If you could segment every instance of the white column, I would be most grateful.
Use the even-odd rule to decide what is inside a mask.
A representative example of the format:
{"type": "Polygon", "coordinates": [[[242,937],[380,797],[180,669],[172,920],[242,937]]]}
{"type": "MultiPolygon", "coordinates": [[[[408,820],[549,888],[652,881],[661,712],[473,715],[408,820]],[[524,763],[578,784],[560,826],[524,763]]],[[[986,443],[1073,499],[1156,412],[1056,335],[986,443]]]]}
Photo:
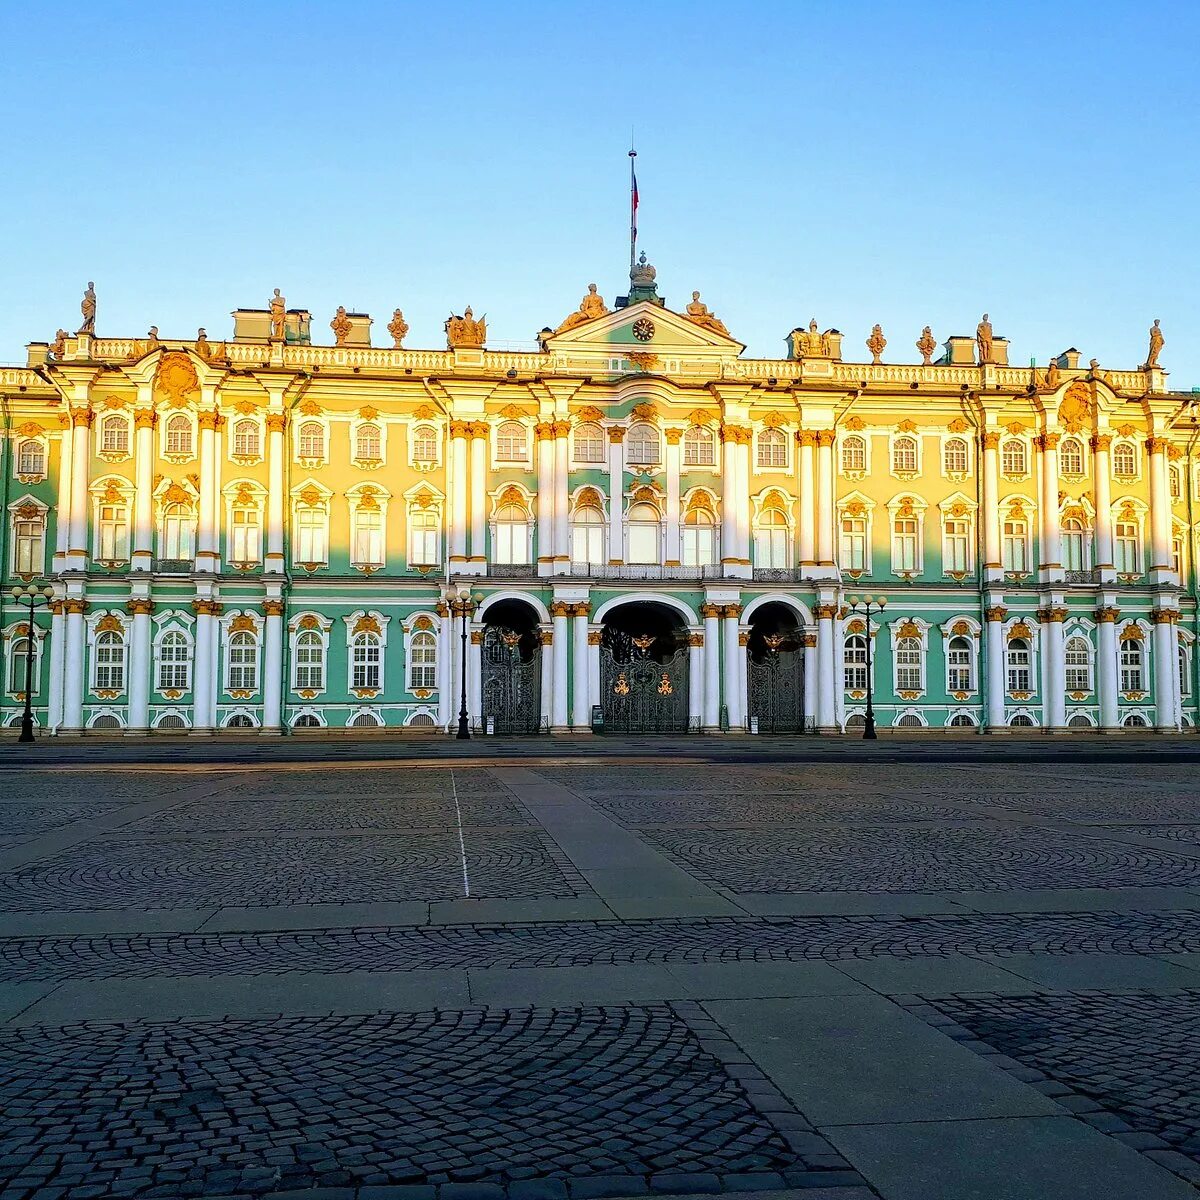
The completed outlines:
{"type": "Polygon", "coordinates": [[[588,629],[587,646],[587,664],[589,705],[602,705],[601,690],[600,654],[602,631],[602,627],[596,626],[588,629]]]}
{"type": "Polygon", "coordinates": [[[736,427],[722,427],[722,492],[721,551],[722,563],[736,565],[740,556],[737,529],[737,500],[738,480],[736,427]]]}
{"type": "Polygon", "coordinates": [[[552,573],[554,556],[556,551],[554,541],[554,445],[552,424],[537,424],[534,431],[536,450],[537,480],[536,514],[537,518],[537,563],[546,565],[545,573],[552,573]]]}
{"type": "Polygon", "coordinates": [[[91,449],[91,427],[93,415],[89,409],[77,409],[72,411],[74,426],[72,441],[72,456],[71,515],[68,551],[76,568],[81,570],[86,563],[88,552],[87,527],[88,509],[87,496],[91,449]]]}
{"type": "Polygon", "coordinates": [[[982,513],[984,544],[984,579],[989,580],[999,580],[1003,578],[999,501],[999,449],[1000,433],[988,430],[983,436],[982,513]]]}
{"type": "Polygon", "coordinates": [[[195,614],[195,656],[193,666],[193,730],[210,731],[213,723],[214,687],[213,654],[214,650],[214,622],[212,601],[198,600],[192,603],[195,614]]]}
{"type": "Polygon", "coordinates": [[[462,632],[463,624],[461,614],[455,614],[447,618],[449,628],[447,689],[449,700],[448,707],[449,711],[448,728],[456,729],[462,702],[462,690],[464,653],[462,643],[462,632]]]}
{"type": "Polygon", "coordinates": [[[1163,438],[1151,437],[1145,442],[1149,455],[1149,477],[1151,508],[1151,564],[1152,578],[1160,580],[1173,580],[1171,545],[1171,507],[1166,453],[1168,442],[1163,438]]]}
{"type": "Polygon", "coordinates": [[[281,412],[269,412],[266,419],[268,450],[267,547],[264,562],[265,572],[281,573],[285,570],[284,551],[284,517],[285,439],[286,415],[281,412]]]}
{"type": "Polygon", "coordinates": [[[454,655],[453,638],[453,622],[446,601],[440,601],[437,606],[439,621],[439,645],[437,662],[438,688],[439,701],[438,708],[438,721],[443,730],[448,730],[453,722],[455,714],[454,705],[453,664],[454,655]]]}
{"type": "Polygon", "coordinates": [[[128,728],[130,732],[143,733],[148,729],[151,662],[151,620],[152,602],[146,598],[129,601],[127,607],[132,616],[128,676],[128,728]]]}
{"type": "Polygon", "coordinates": [[[551,706],[552,728],[557,731],[566,731],[568,727],[568,644],[569,638],[568,617],[571,606],[561,601],[556,601],[551,605],[554,657],[552,700],[551,706]]]}
{"type": "Polygon", "coordinates": [[[816,437],[812,431],[804,430],[797,433],[799,485],[799,526],[798,549],[801,568],[815,567],[816,559],[815,538],[816,528],[815,482],[814,473],[814,449],[816,437]]]}
{"type": "Polygon", "coordinates": [[[1118,654],[1116,632],[1116,623],[1120,615],[1119,609],[1109,605],[1098,607],[1095,614],[1097,626],[1096,683],[1101,728],[1114,729],[1119,727],[1118,693],[1118,654]]]}
{"type": "Polygon", "coordinates": [[[222,529],[222,511],[221,496],[222,464],[224,459],[226,418],[218,413],[214,437],[214,450],[211,468],[211,488],[214,499],[214,508],[212,522],[212,569],[219,573],[222,568],[221,537],[222,529]]]}
{"type": "Polygon", "coordinates": [[[569,421],[559,421],[554,424],[554,521],[555,527],[554,538],[555,574],[568,574],[570,561],[569,536],[569,421]]]}
{"type": "Polygon", "coordinates": [[[283,601],[275,599],[266,599],[264,603],[263,706],[262,726],[265,731],[278,731],[282,725],[283,639],[283,601]]]}
{"type": "Polygon", "coordinates": [[[689,661],[689,730],[695,730],[702,727],[704,719],[703,634],[694,628],[688,632],[689,661]]]}
{"type": "Polygon", "coordinates": [[[747,629],[741,628],[739,620],[739,627],[735,663],[735,678],[738,694],[739,711],[741,715],[743,727],[748,728],[749,718],[748,655],[748,643],[749,633],[747,629]]]}
{"type": "Polygon", "coordinates": [[[748,567],[750,562],[751,527],[750,506],[750,466],[751,436],[750,431],[745,429],[735,447],[735,459],[737,466],[736,505],[737,555],[742,565],[748,567]]]}
{"type": "Polygon", "coordinates": [[[701,608],[704,624],[703,666],[704,672],[703,723],[706,729],[717,730],[720,726],[719,710],[720,706],[720,606],[706,602],[701,608]]]}
{"type": "Polygon", "coordinates": [[[833,604],[824,603],[816,606],[815,613],[817,620],[817,653],[818,663],[817,728],[822,732],[836,732],[836,722],[837,681],[835,677],[835,625],[836,609],[833,604]]]}
{"type": "Polygon", "coordinates": [[[580,603],[573,606],[572,626],[573,634],[571,673],[572,679],[572,728],[578,732],[590,732],[590,710],[588,668],[588,629],[590,606],[586,603],[580,603]]]}
{"type": "Polygon", "coordinates": [[[48,706],[47,726],[50,731],[56,731],[63,718],[64,684],[63,676],[65,657],[65,623],[61,601],[54,601],[51,607],[51,621],[49,655],[49,669],[48,706]]]}
{"type": "Polygon", "coordinates": [[[683,431],[678,429],[668,429],[664,431],[666,442],[665,460],[666,472],[666,526],[664,562],[666,566],[680,565],[681,561],[680,494],[681,442],[683,431]]]}
{"type": "Polygon", "coordinates": [[[725,669],[723,673],[726,705],[730,731],[739,732],[744,729],[743,689],[739,676],[740,655],[738,642],[740,606],[733,604],[723,606],[722,622],[725,669]]]}
{"type": "Polygon", "coordinates": [[[553,629],[542,625],[539,629],[539,637],[541,645],[541,666],[540,725],[543,730],[549,730],[553,724],[552,701],[554,690],[554,663],[556,648],[553,643],[553,629]]]}
{"type": "Polygon", "coordinates": [[[470,724],[473,729],[482,728],[482,660],[484,632],[482,626],[476,626],[472,620],[469,627],[467,706],[470,724]]]}
{"type": "Polygon", "coordinates": [[[827,573],[834,569],[834,535],[835,515],[832,448],[835,435],[831,429],[817,432],[817,457],[818,477],[817,484],[819,513],[818,518],[817,556],[819,566],[827,573]]]}
{"type": "Polygon", "coordinates": [[[609,551],[610,563],[614,565],[623,563],[625,557],[623,530],[624,508],[624,456],[623,441],[626,431],[622,428],[610,428],[608,432],[609,442],[609,551]]]}
{"type": "Polygon", "coordinates": [[[1037,442],[1041,466],[1041,546],[1039,568],[1040,577],[1043,582],[1062,580],[1063,574],[1059,512],[1059,486],[1057,446],[1060,439],[1057,433],[1042,434],[1037,442]]]}
{"type": "Polygon", "coordinates": [[[818,639],[816,633],[805,633],[802,638],[803,656],[803,695],[803,728],[807,730],[816,727],[817,722],[818,670],[819,672],[817,652],[818,639]]]}
{"type": "Polygon", "coordinates": [[[451,484],[449,546],[449,559],[452,574],[456,564],[464,564],[468,560],[467,533],[469,521],[468,464],[468,440],[469,427],[466,422],[451,422],[450,462],[451,484]]]}
{"type": "Polygon", "coordinates": [[[151,570],[153,557],[153,525],[152,521],[155,414],[147,397],[146,405],[134,412],[135,436],[135,486],[131,564],[132,570],[151,570]]]}
{"type": "Polygon", "coordinates": [[[1095,566],[1099,569],[1101,581],[1112,581],[1115,577],[1114,551],[1112,521],[1111,472],[1110,456],[1111,434],[1097,434],[1090,439],[1093,452],[1093,501],[1095,509],[1095,566]]]}
{"type": "Polygon", "coordinates": [[[1068,611],[1064,608],[1051,606],[1039,611],[1039,619],[1042,623],[1045,688],[1043,710],[1043,726],[1055,731],[1066,727],[1065,693],[1065,658],[1063,624],[1068,611]]]}
{"type": "Polygon", "coordinates": [[[85,659],[84,654],[85,640],[84,613],[87,604],[81,599],[68,599],[64,605],[66,613],[66,653],[65,658],[62,731],[77,732],[81,730],[83,722],[83,697],[85,685],[85,659]]]}
{"type": "Polygon", "coordinates": [[[1176,729],[1175,709],[1176,679],[1178,671],[1174,634],[1174,611],[1169,609],[1154,609],[1151,615],[1154,622],[1154,655],[1153,672],[1156,713],[1155,728],[1163,733],[1176,729]]]}
{"type": "Polygon", "coordinates": [[[486,494],[487,470],[488,426],[484,421],[471,424],[471,470],[470,483],[471,505],[471,546],[470,553],[472,563],[486,564],[487,558],[487,503],[486,494]]]}
{"type": "Polygon", "coordinates": [[[215,513],[216,499],[213,488],[213,464],[215,449],[215,431],[218,415],[215,411],[204,411],[199,414],[200,441],[200,461],[199,470],[200,482],[199,515],[195,553],[196,570],[215,571],[215,513]]]}
{"type": "Polygon", "coordinates": [[[61,418],[62,427],[59,442],[56,518],[56,536],[53,568],[57,572],[64,568],[66,556],[70,548],[69,543],[71,530],[73,458],[72,452],[73,430],[69,415],[64,414],[61,418]]]}
{"type": "Polygon", "coordinates": [[[986,724],[989,729],[994,730],[1005,727],[1005,659],[1003,622],[1007,616],[1007,611],[1003,606],[996,605],[986,608],[986,619],[985,647],[987,669],[986,706],[986,724]]]}

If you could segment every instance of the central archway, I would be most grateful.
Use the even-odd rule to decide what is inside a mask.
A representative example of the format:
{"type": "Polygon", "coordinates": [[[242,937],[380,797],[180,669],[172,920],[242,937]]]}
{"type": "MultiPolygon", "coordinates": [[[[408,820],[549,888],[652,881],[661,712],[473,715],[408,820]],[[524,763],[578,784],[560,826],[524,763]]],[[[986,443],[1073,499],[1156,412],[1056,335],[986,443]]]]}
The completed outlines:
{"type": "Polygon", "coordinates": [[[612,608],[603,616],[600,649],[601,698],[606,731],[623,734],[687,732],[689,723],[689,658],[687,628],[678,610],[656,601],[635,601],[612,608]]]}
{"type": "Polygon", "coordinates": [[[805,724],[802,630],[798,623],[796,611],[787,604],[776,601],[759,606],[750,617],[750,631],[747,644],[747,712],[761,734],[784,734],[802,732],[805,724]]]}
{"type": "Polygon", "coordinates": [[[498,734],[536,734],[541,728],[541,643],[538,627],[538,614],[528,602],[515,599],[502,599],[490,605],[483,616],[482,670],[481,687],[483,728],[491,727],[498,734]]]}

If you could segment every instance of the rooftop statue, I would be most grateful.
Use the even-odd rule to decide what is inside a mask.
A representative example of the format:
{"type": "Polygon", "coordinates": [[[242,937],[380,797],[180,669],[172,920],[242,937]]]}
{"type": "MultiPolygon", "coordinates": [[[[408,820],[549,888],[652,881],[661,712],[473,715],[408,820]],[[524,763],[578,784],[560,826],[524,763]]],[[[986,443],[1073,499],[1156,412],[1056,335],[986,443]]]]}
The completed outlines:
{"type": "Polygon", "coordinates": [[[729,336],[729,331],[723,322],[710,312],[707,305],[700,301],[700,291],[693,291],[692,300],[686,307],[686,315],[689,320],[701,326],[723,335],[729,336]]]}
{"type": "Polygon", "coordinates": [[[920,337],[915,344],[917,350],[921,353],[923,365],[931,365],[932,357],[937,348],[937,343],[932,334],[930,325],[925,325],[920,337]]]}
{"type": "Polygon", "coordinates": [[[872,331],[865,344],[872,354],[872,361],[873,365],[881,363],[881,355],[887,344],[880,324],[876,323],[873,327],[872,331]]]}
{"type": "Polygon", "coordinates": [[[67,333],[64,329],[60,328],[56,332],[55,339],[50,348],[52,353],[56,359],[61,360],[65,357],[67,333]]]}
{"type": "Polygon", "coordinates": [[[568,315],[554,332],[561,333],[586,322],[607,314],[609,311],[602,297],[598,293],[596,283],[589,283],[587,292],[576,311],[568,315]]]}
{"type": "Polygon", "coordinates": [[[286,300],[281,294],[279,288],[275,288],[273,295],[269,302],[271,338],[275,340],[284,340],[286,324],[286,300]]]}
{"type": "Polygon", "coordinates": [[[452,349],[461,348],[483,348],[486,341],[486,316],[474,320],[472,309],[469,305],[461,316],[452,314],[444,324],[448,347],[452,349]]]}
{"type": "Polygon", "coordinates": [[[401,309],[395,308],[392,319],[388,324],[387,328],[393,339],[393,349],[403,349],[403,340],[409,330],[409,325],[406,323],[401,309]]]}
{"type": "Polygon", "coordinates": [[[1147,359],[1143,369],[1149,370],[1158,366],[1158,358],[1165,341],[1160,328],[1160,319],[1155,319],[1149,333],[1149,347],[1147,359]]]}
{"type": "Polygon", "coordinates": [[[196,340],[194,346],[194,350],[198,357],[206,361],[210,360],[212,351],[207,336],[205,328],[198,328],[196,340]]]}
{"type": "Polygon", "coordinates": [[[807,331],[799,330],[794,333],[795,351],[798,357],[832,357],[832,340],[829,331],[820,333],[815,316],[810,321],[807,331]]]}
{"type": "Polygon", "coordinates": [[[1050,358],[1044,378],[1044,383],[1046,388],[1051,391],[1056,390],[1059,385],[1060,379],[1060,369],[1059,362],[1057,357],[1050,358]]]}
{"type": "Polygon", "coordinates": [[[985,313],[977,327],[976,338],[978,353],[978,362],[980,365],[993,362],[993,330],[987,313],[985,313]]]}
{"type": "Polygon", "coordinates": [[[80,334],[95,335],[95,329],[97,300],[93,282],[89,281],[80,306],[83,320],[78,332],[80,334]]]}
{"type": "Polygon", "coordinates": [[[335,346],[345,346],[347,337],[352,327],[344,306],[338,306],[334,317],[329,324],[335,336],[335,346]]]}

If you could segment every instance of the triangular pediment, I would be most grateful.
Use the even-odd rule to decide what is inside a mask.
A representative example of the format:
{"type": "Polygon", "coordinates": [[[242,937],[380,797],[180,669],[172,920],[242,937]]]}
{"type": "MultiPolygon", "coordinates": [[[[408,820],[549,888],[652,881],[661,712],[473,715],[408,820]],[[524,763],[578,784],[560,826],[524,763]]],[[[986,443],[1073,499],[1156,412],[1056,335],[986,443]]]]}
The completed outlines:
{"type": "Polygon", "coordinates": [[[630,352],[666,357],[683,356],[706,359],[728,359],[738,357],[746,347],[732,337],[650,301],[644,301],[583,322],[559,333],[545,336],[544,344],[548,352],[573,358],[608,358],[630,352]]]}

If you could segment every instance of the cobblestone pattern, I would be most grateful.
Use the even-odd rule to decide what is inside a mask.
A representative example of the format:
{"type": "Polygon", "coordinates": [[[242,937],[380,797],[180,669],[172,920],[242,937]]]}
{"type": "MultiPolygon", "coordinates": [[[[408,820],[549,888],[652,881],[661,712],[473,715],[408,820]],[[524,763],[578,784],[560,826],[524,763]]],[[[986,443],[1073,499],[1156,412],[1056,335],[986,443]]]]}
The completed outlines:
{"type": "MultiPolygon", "coordinates": [[[[129,836],[123,833],[99,838],[0,876],[0,911],[163,908],[361,902],[454,898],[462,895],[462,871],[457,830],[410,831],[398,836],[196,837],[129,836]]],[[[578,895],[588,888],[550,838],[535,830],[494,830],[466,848],[473,896],[528,898],[578,895]]]]}
{"type": "Polygon", "coordinates": [[[457,770],[421,768],[407,769],[413,764],[398,764],[400,769],[358,765],[346,763],[332,769],[328,764],[308,769],[286,769],[276,773],[256,772],[238,779],[238,794],[246,799],[280,799],[307,800],[327,798],[331,780],[335,780],[339,794],[359,798],[372,798],[384,801],[406,801],[412,798],[449,798],[456,792],[460,796],[508,796],[507,790],[490,771],[473,768],[457,770]]]}
{"type": "Polygon", "coordinates": [[[884,956],[906,958],[967,954],[1179,954],[1200,951],[1200,911],[1038,914],[990,914],[910,918],[878,917],[723,918],[487,925],[444,925],[254,933],[216,933],[14,937],[0,940],[0,980],[56,982],[93,978],[275,974],[288,972],[407,971],[434,969],[553,967],[619,963],[839,960],[884,956]]]}
{"type": "Polygon", "coordinates": [[[1130,826],[1128,831],[1142,836],[1192,845],[1200,845],[1200,824],[1184,824],[1153,824],[1130,826]]]}
{"type": "Polygon", "coordinates": [[[475,1010],[398,1015],[89,1025],[0,1031],[0,1175],[16,1198],[57,1186],[74,1196],[180,1196],[356,1186],[570,1179],[576,1188],[597,1177],[614,1177],[629,1193],[750,1187],[859,1185],[862,1181],[695,1005],[573,1009],[475,1010]]]}
{"type": "Polygon", "coordinates": [[[0,803],[0,834],[40,834],[61,828],[80,820],[91,820],[126,806],[124,802],[100,801],[82,803],[46,801],[41,802],[11,801],[6,803],[0,803]]]}
{"type": "Polygon", "coordinates": [[[1183,886],[1200,881],[1200,859],[1047,828],[851,827],[829,824],[786,830],[707,829],[702,832],[648,828],[642,836],[697,877],[736,892],[798,892],[853,891],[872,892],[995,891],[1044,888],[1183,886]]]}
{"type": "Polygon", "coordinates": [[[1096,1128],[1140,1150],[1194,1184],[1200,1185],[1200,1062],[1200,990],[1178,990],[1166,994],[1090,993],[1050,996],[943,998],[909,1006],[917,1014],[1052,1097],[1096,1128]]]}
{"type": "Polygon", "coordinates": [[[121,801],[129,803],[143,801],[174,792],[182,788],[205,780],[204,772],[173,773],[101,769],[85,771],[0,770],[0,809],[8,801],[31,802],[78,802],[89,805],[121,801]]]}
{"type": "Polygon", "coordinates": [[[914,801],[886,795],[875,797],[850,797],[840,794],[803,792],[787,794],[703,795],[692,794],[671,797],[621,794],[591,799],[595,805],[626,828],[638,829],[656,826],[725,826],[789,825],[805,822],[867,821],[871,822],[962,821],[975,815],[965,803],[960,807],[914,801]]]}

